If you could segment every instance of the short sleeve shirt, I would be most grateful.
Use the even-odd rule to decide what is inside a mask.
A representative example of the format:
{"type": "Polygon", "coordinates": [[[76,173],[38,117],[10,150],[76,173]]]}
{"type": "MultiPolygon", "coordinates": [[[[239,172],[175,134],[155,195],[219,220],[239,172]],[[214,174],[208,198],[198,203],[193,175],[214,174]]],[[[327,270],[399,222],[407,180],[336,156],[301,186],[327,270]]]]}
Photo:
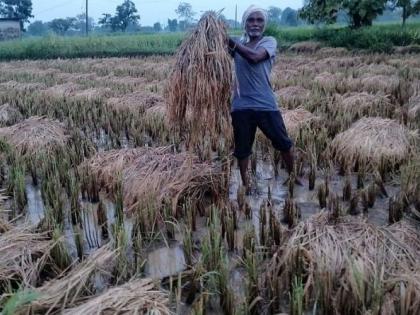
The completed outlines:
{"type": "Polygon", "coordinates": [[[232,104],[232,111],[249,110],[247,109],[265,111],[277,111],[278,109],[276,98],[273,92],[270,80],[271,71],[275,60],[277,45],[276,38],[269,36],[262,38],[257,44],[255,49],[263,48],[267,51],[269,58],[256,64],[253,64],[249,62],[237,53],[234,54],[235,69],[236,75],[236,81],[232,104]]]}

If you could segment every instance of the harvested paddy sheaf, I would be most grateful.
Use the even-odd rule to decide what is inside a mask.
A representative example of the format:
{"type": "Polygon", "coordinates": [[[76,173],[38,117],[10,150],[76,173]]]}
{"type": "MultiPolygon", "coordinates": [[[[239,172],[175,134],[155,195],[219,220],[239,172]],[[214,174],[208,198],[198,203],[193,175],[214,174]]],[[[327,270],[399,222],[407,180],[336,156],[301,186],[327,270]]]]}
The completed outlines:
{"type": "Polygon", "coordinates": [[[19,110],[15,107],[10,105],[11,104],[4,104],[0,106],[0,127],[9,126],[13,125],[23,120],[23,117],[19,110]]]}
{"type": "Polygon", "coordinates": [[[344,47],[323,47],[318,51],[318,55],[327,56],[325,57],[338,56],[343,56],[349,53],[348,49],[344,47]]]}
{"type": "Polygon", "coordinates": [[[323,90],[327,92],[335,92],[336,90],[340,90],[344,88],[342,87],[345,83],[341,74],[333,74],[328,72],[324,72],[314,77],[314,81],[315,85],[319,87],[323,90]]]}
{"type": "Polygon", "coordinates": [[[93,295],[95,292],[93,284],[93,277],[96,275],[107,275],[111,273],[116,257],[116,253],[105,246],[97,250],[73,269],[68,270],[65,274],[45,283],[40,287],[29,289],[36,294],[37,298],[27,304],[21,305],[18,309],[15,314],[61,314],[65,308],[73,307],[79,304],[86,299],[86,296],[93,295]]]}
{"type": "Polygon", "coordinates": [[[290,109],[295,108],[299,106],[305,106],[305,104],[310,99],[311,91],[300,86],[290,86],[281,89],[275,92],[280,101],[280,106],[290,109]]]}
{"type": "Polygon", "coordinates": [[[369,75],[362,78],[360,82],[360,86],[359,89],[364,91],[371,92],[383,92],[389,94],[394,95],[396,90],[397,90],[400,83],[399,77],[394,75],[393,76],[385,75],[369,75]]]}
{"type": "Polygon", "coordinates": [[[290,51],[298,53],[314,53],[321,49],[321,45],[319,42],[309,41],[305,41],[303,42],[299,42],[292,45],[289,49],[290,51]]]}
{"type": "Polygon", "coordinates": [[[169,301],[167,294],[157,289],[155,283],[149,279],[138,279],[136,280],[132,280],[122,286],[111,288],[102,294],[91,299],[87,302],[71,309],[64,310],[63,315],[78,315],[80,314],[89,315],[122,314],[136,314],[140,315],[153,314],[169,315],[171,312],[168,307],[169,301]]]}
{"type": "Polygon", "coordinates": [[[348,93],[340,97],[338,101],[338,105],[337,109],[340,113],[345,114],[349,114],[355,119],[365,116],[380,116],[386,118],[391,118],[395,112],[396,106],[392,104],[388,97],[384,95],[378,94],[372,94],[365,92],[360,93],[348,93]]]}
{"type": "Polygon", "coordinates": [[[76,83],[70,82],[62,84],[56,85],[55,85],[45,90],[44,93],[49,96],[56,97],[69,97],[74,96],[77,92],[78,91],[83,90],[82,86],[76,83]]]}
{"type": "Polygon", "coordinates": [[[156,93],[147,91],[137,91],[132,93],[126,94],[120,97],[115,97],[108,99],[107,103],[111,108],[118,111],[122,110],[126,110],[135,113],[142,113],[149,108],[158,105],[164,105],[165,103],[164,98],[160,95],[156,93]]]}
{"type": "Polygon", "coordinates": [[[39,155],[43,153],[54,152],[57,150],[65,151],[70,137],[66,129],[62,123],[45,117],[39,117],[33,116],[19,123],[9,127],[0,128],[0,137],[3,137],[7,143],[14,147],[14,148],[20,155],[24,156],[39,155]]]}
{"type": "Polygon", "coordinates": [[[145,148],[114,150],[100,153],[83,163],[82,168],[89,176],[93,176],[100,186],[107,189],[113,198],[116,185],[122,181],[124,206],[129,210],[143,210],[147,208],[159,209],[165,205],[169,206],[175,215],[180,202],[186,198],[194,204],[201,201],[207,193],[216,200],[223,196],[223,174],[219,163],[200,162],[196,156],[186,152],[173,153],[173,147],[162,147],[160,148],[145,148]]]}
{"type": "Polygon", "coordinates": [[[330,148],[333,157],[346,169],[357,164],[382,169],[380,170],[391,169],[399,165],[407,159],[408,155],[413,148],[411,138],[416,136],[411,134],[405,127],[394,120],[378,118],[362,118],[356,122],[347,130],[337,135],[331,143],[330,148]]]}
{"type": "Polygon", "coordinates": [[[289,135],[295,139],[299,136],[299,131],[304,127],[309,127],[311,123],[318,119],[315,115],[308,111],[302,108],[297,108],[293,110],[283,110],[281,111],[284,122],[289,135]]]}
{"type": "Polygon", "coordinates": [[[0,235],[0,293],[4,293],[4,290],[15,283],[20,282],[25,286],[36,285],[40,281],[39,277],[41,271],[47,262],[50,252],[54,245],[54,243],[48,235],[48,233],[39,233],[34,231],[34,228],[24,225],[16,227],[2,224],[3,231],[0,235]]]}
{"type": "Polygon", "coordinates": [[[362,312],[377,314],[400,314],[400,305],[404,304],[405,314],[417,314],[420,310],[419,298],[420,294],[420,285],[418,277],[407,278],[407,274],[415,275],[420,261],[420,241],[418,228],[407,221],[402,221],[392,226],[380,228],[368,223],[359,217],[342,217],[332,222],[329,213],[324,212],[311,217],[307,222],[302,222],[295,228],[287,242],[281,247],[268,265],[265,281],[269,296],[274,300],[272,311],[277,310],[282,299],[290,291],[291,303],[299,303],[310,309],[316,303],[316,309],[322,314],[356,314],[362,312]],[[384,298],[385,293],[390,294],[393,299],[384,298]],[[298,289],[302,294],[296,295],[298,289]]]}
{"type": "MultiPolygon", "coordinates": [[[[203,147],[211,146],[214,151],[222,144],[220,140],[231,141],[230,111],[230,104],[232,77],[232,62],[227,50],[228,37],[225,23],[219,17],[215,12],[208,12],[201,18],[196,27],[182,44],[177,53],[173,71],[168,80],[167,94],[168,106],[168,112],[171,123],[187,138],[187,144],[190,149],[196,150],[198,154],[203,155],[203,147]]],[[[225,151],[230,147],[227,143],[225,151]]]]}
{"type": "Polygon", "coordinates": [[[1,83],[0,86],[0,90],[12,90],[24,92],[30,92],[42,90],[46,88],[45,84],[39,83],[30,83],[11,81],[7,81],[9,82],[1,83]]]}

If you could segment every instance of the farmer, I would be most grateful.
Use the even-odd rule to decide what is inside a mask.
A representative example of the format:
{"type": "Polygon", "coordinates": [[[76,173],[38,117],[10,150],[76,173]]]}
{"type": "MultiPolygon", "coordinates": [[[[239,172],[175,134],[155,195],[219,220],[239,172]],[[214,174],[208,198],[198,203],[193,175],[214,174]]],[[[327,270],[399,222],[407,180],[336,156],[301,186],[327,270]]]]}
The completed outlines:
{"type": "MultiPolygon", "coordinates": [[[[250,183],[247,171],[257,126],[271,142],[274,148],[280,151],[289,175],[293,172],[294,165],[293,144],[287,133],[270,81],[270,73],[275,60],[277,45],[275,38],[263,35],[268,17],[266,10],[251,5],[243,14],[242,23],[245,33],[240,40],[229,38],[229,49],[234,59],[236,74],[236,80],[231,112],[234,134],[235,148],[234,155],[238,160],[242,181],[248,194],[250,193],[250,183]]],[[[300,184],[298,178],[295,183],[300,184]]]]}

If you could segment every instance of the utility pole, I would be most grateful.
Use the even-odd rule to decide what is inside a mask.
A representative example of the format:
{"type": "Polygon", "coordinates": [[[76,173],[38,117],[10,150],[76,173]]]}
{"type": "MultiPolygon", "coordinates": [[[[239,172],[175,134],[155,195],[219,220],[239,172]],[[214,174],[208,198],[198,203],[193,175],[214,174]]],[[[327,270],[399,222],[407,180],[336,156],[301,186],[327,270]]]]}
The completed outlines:
{"type": "Polygon", "coordinates": [[[86,17],[86,36],[88,36],[89,31],[88,27],[89,28],[88,13],[88,0],[86,0],[86,15],[85,13],[86,17]]]}
{"type": "Polygon", "coordinates": [[[238,27],[237,22],[237,5],[236,3],[235,10],[235,29],[239,28],[238,27]]]}

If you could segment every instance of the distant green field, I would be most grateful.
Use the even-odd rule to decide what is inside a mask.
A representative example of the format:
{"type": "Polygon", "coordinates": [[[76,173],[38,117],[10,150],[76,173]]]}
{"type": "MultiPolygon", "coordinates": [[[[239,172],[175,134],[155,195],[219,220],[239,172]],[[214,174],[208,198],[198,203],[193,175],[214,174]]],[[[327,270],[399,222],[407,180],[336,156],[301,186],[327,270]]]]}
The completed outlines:
{"type": "Polygon", "coordinates": [[[0,60],[25,59],[77,58],[88,57],[133,56],[159,54],[173,54],[182,41],[184,33],[173,33],[169,34],[156,34],[107,36],[75,37],[64,37],[52,36],[40,38],[28,38],[0,43],[0,60]]]}
{"type": "MultiPolygon", "coordinates": [[[[64,37],[52,36],[41,38],[28,38],[0,43],[0,60],[27,59],[79,58],[86,57],[103,57],[144,56],[156,54],[173,54],[183,40],[185,33],[164,33],[159,34],[109,35],[95,35],[88,37],[64,37]]],[[[420,22],[410,22],[403,28],[398,23],[378,23],[373,26],[356,30],[352,30],[347,27],[337,25],[320,28],[312,26],[290,27],[269,27],[266,33],[276,37],[281,47],[286,48],[295,42],[311,40],[321,41],[325,46],[340,47],[346,47],[350,49],[363,49],[374,52],[390,52],[393,46],[420,45],[420,22]]],[[[241,31],[235,30],[231,34],[239,35],[241,31]]]]}

